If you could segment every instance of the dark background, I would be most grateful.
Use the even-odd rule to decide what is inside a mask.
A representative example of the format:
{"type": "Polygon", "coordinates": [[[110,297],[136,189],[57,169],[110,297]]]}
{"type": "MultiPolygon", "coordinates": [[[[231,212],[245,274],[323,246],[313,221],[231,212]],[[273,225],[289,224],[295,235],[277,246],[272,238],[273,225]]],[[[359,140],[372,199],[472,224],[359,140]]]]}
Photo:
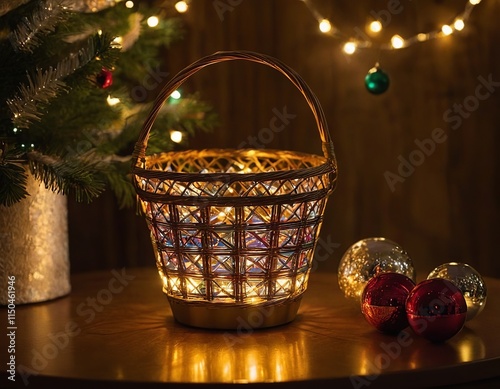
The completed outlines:
{"type": "MultiPolygon", "coordinates": [[[[332,255],[320,257],[319,270],[336,271],[341,256],[350,245],[360,239],[373,236],[384,236],[401,244],[411,255],[421,278],[437,265],[453,260],[470,263],[483,275],[500,277],[500,260],[497,247],[500,236],[499,165],[500,128],[500,29],[498,25],[500,1],[484,1],[474,9],[464,31],[439,39],[392,51],[362,50],[347,58],[341,51],[343,40],[320,34],[316,21],[300,0],[255,0],[231,1],[235,5],[220,18],[212,1],[192,0],[189,12],[181,16],[185,25],[185,37],[165,53],[165,67],[172,75],[198,58],[219,50],[253,50],[277,57],[295,69],[306,81],[322,103],[334,141],[339,165],[338,188],[330,198],[321,234],[323,241],[339,244],[332,255]],[[443,129],[446,137],[404,181],[396,183],[392,192],[383,174],[388,171],[397,174],[400,155],[406,160],[417,147],[415,141],[430,138],[435,128],[443,129]],[[391,84],[387,93],[377,96],[369,94],[364,87],[365,74],[377,61],[390,77],[391,84]],[[499,82],[488,97],[474,98],[481,77],[499,82]],[[460,121],[443,116],[457,104],[466,105],[460,121]]],[[[298,116],[265,147],[321,153],[319,138],[312,115],[301,96],[286,79],[275,71],[260,65],[241,62],[232,62],[215,65],[199,73],[183,86],[184,92],[197,92],[214,106],[221,119],[221,126],[211,134],[201,134],[189,140],[188,148],[236,147],[269,123],[275,107],[298,116]]],[[[90,205],[69,203],[71,265],[74,272],[125,266],[154,266],[154,257],[145,222],[134,210],[119,210],[111,194],[107,193],[90,205]]],[[[405,37],[437,29],[444,23],[451,23],[467,2],[452,0],[402,1],[400,13],[391,15],[379,40],[386,43],[395,32],[405,37]]],[[[355,35],[355,27],[362,29],[373,18],[370,13],[388,9],[387,1],[312,0],[319,11],[347,37],[355,35]]]]}

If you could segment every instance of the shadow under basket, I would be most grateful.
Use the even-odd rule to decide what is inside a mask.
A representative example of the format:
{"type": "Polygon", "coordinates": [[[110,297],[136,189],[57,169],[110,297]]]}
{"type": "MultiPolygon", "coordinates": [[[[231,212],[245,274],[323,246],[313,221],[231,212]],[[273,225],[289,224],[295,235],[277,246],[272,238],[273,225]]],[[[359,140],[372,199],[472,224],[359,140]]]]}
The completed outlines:
{"type": "Polygon", "coordinates": [[[158,270],[175,319],[181,323],[197,327],[222,329],[261,328],[285,324],[295,319],[303,294],[306,290],[315,248],[319,235],[327,200],[335,186],[337,170],[333,147],[322,109],[317,99],[302,79],[291,69],[274,58],[258,53],[237,51],[233,52],[219,52],[195,62],[176,75],[161,91],[141,131],[134,153],[134,182],[142,211],[146,218],[155,251],[158,270]],[[245,60],[267,65],[281,72],[302,92],[315,117],[323,147],[324,156],[277,150],[229,149],[193,150],[165,153],[158,155],[146,155],[147,142],[151,128],[163,103],[189,76],[206,66],[229,60],[245,60]]]}

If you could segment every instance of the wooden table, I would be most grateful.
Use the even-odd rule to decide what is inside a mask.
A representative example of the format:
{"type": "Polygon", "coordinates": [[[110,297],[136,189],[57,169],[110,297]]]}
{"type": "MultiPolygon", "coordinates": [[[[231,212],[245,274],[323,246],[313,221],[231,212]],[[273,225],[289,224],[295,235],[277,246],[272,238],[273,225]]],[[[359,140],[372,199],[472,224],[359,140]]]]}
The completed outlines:
{"type": "MultiPolygon", "coordinates": [[[[104,388],[210,387],[223,383],[249,387],[259,386],[325,388],[429,387],[456,384],[463,388],[474,382],[473,387],[500,387],[500,281],[486,278],[489,293],[486,308],[457,335],[444,344],[434,344],[416,335],[408,329],[410,335],[404,340],[379,333],[365,321],[357,304],[345,299],[338,288],[336,275],[313,273],[296,320],[289,325],[263,330],[253,330],[243,322],[239,331],[212,331],[186,327],[174,321],[155,269],[134,268],[75,275],[72,280],[73,291],[69,296],[50,302],[16,307],[16,386],[29,382],[29,387],[104,388]]],[[[2,346],[0,387],[9,387],[5,367],[7,346],[2,346]]],[[[6,307],[1,307],[2,323],[6,323],[6,307]]]]}

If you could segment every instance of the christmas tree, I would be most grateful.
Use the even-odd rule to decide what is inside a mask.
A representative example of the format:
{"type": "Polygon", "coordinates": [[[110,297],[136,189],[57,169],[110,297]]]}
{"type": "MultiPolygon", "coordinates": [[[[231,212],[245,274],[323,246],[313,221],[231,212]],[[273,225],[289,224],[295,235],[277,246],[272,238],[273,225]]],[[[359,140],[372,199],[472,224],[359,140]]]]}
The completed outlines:
{"type": "MultiPolygon", "coordinates": [[[[27,175],[31,174],[48,188],[56,192],[74,195],[78,201],[89,201],[96,197],[107,187],[113,190],[122,206],[132,204],[134,193],[128,174],[132,149],[148,110],[151,92],[168,78],[168,73],[161,69],[160,54],[174,40],[181,38],[182,25],[175,17],[175,10],[143,1],[139,4],[109,0],[7,0],[0,5],[0,116],[0,205],[9,206],[28,196],[26,189],[27,175]]],[[[215,123],[215,116],[210,107],[195,96],[172,96],[157,120],[148,148],[151,153],[170,150],[173,145],[170,134],[174,130],[191,135],[197,130],[209,130],[215,123]]]]}

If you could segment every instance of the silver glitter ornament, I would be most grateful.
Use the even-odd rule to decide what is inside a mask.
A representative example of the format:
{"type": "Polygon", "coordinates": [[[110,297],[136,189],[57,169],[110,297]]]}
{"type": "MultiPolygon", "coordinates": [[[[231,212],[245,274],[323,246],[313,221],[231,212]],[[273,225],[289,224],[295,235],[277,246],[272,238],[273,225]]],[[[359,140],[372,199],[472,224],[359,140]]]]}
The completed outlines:
{"type": "Polygon", "coordinates": [[[396,243],[388,239],[381,237],[373,237],[360,240],[351,246],[345,253],[341,259],[338,269],[338,280],[340,288],[344,293],[345,297],[359,300],[364,288],[369,280],[373,277],[381,273],[398,273],[406,276],[415,282],[416,278],[415,270],[411,259],[404,249],[396,243]]]}
{"type": "Polygon", "coordinates": [[[441,265],[437,267],[429,273],[427,279],[436,278],[446,279],[456,285],[462,292],[466,301],[467,307],[467,314],[466,321],[473,319],[475,317],[483,310],[486,303],[487,295],[487,290],[486,285],[482,277],[473,267],[465,263],[450,262],[441,265]]]}

